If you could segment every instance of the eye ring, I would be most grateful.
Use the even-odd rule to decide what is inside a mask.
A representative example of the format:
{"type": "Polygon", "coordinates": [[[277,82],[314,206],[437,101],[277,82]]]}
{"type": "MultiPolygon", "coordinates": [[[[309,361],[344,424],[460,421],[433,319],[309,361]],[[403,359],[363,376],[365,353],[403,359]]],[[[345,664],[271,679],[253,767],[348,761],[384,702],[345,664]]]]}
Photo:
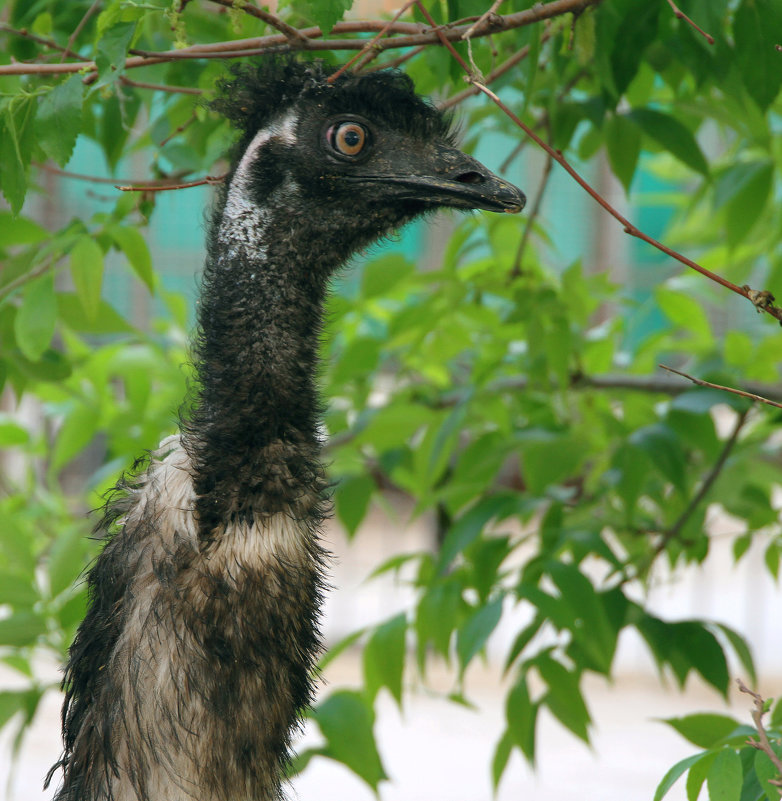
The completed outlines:
{"type": "Polygon", "coordinates": [[[328,143],[341,156],[352,158],[360,155],[368,143],[369,138],[367,129],[359,123],[352,121],[347,121],[331,126],[327,133],[328,143]]]}

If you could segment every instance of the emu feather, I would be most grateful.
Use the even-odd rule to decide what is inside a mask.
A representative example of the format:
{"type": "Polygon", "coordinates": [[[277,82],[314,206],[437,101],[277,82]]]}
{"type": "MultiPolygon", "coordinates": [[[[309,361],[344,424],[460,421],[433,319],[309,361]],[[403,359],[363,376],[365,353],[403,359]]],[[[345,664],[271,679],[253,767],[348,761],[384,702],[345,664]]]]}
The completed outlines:
{"type": "Polygon", "coordinates": [[[273,801],[280,798],[292,735],[313,695],[312,674],[320,648],[318,625],[324,582],[325,556],[319,540],[320,525],[329,512],[328,485],[320,459],[317,354],[324,302],[330,277],[357,251],[416,217],[441,206],[520,212],[524,195],[454,147],[448,120],[415,94],[408,78],[392,70],[359,77],[346,72],[330,83],[326,67],[287,60],[234,68],[212,106],[240,129],[232,169],[213,212],[193,347],[197,386],[179,434],[165,440],[133,474],[120,482],[97,528],[106,544],[88,575],[89,609],[71,648],[64,679],[63,756],[56,766],[64,774],[55,801],[273,801]]]}

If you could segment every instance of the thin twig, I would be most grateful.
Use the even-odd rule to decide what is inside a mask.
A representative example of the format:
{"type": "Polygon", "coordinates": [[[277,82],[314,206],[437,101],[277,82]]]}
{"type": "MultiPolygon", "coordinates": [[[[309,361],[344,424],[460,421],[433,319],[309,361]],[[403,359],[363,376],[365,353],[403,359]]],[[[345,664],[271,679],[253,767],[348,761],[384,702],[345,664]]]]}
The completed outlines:
{"type": "Polygon", "coordinates": [[[765,702],[761,695],[751,690],[740,679],[736,679],[740,692],[748,694],[753,698],[754,706],[751,715],[758,733],[758,740],[748,739],[747,744],[761,751],[767,755],[776,769],[780,778],[770,780],[769,783],[778,787],[782,786],[782,761],[770,743],[762,719],[766,713],[765,702]]]}
{"type": "Polygon", "coordinates": [[[702,482],[698,490],[693,496],[687,506],[675,522],[664,534],[656,549],[656,553],[661,553],[669,542],[677,538],[692,515],[711,489],[726,463],[738,439],[739,435],[747,420],[749,410],[746,409],[738,415],[733,428],[720,453],[715,463],[702,482]]]}
{"type": "MultiPolygon", "coordinates": [[[[489,84],[507,72],[528,56],[530,49],[530,45],[525,45],[494,69],[487,74],[484,83],[489,84]]],[[[478,89],[473,86],[470,86],[438,104],[439,110],[444,110],[452,107],[462,102],[469,97],[474,96],[480,93],[478,89]]],[[[540,37],[541,44],[549,39],[550,33],[546,32],[540,37]]]]}
{"type": "Polygon", "coordinates": [[[298,49],[306,49],[309,42],[309,38],[299,30],[285,22],[275,15],[263,9],[245,2],[240,5],[235,5],[234,0],[211,0],[211,2],[230,8],[242,11],[261,20],[282,33],[298,49]]]}
{"type": "Polygon", "coordinates": [[[0,30],[28,39],[44,46],[62,53],[64,57],[68,57],[79,58],[79,55],[60,45],[52,39],[36,35],[31,33],[25,28],[21,29],[17,29],[5,23],[0,22],[0,30]]]}
{"type": "Polygon", "coordinates": [[[524,252],[532,232],[533,226],[542,206],[542,201],[550,176],[553,164],[553,158],[547,153],[546,158],[540,183],[533,206],[527,216],[524,230],[514,261],[510,275],[511,281],[521,275],[521,266],[524,252]]]}
{"type": "MultiPolygon", "coordinates": [[[[59,168],[49,164],[33,161],[34,166],[56,175],[68,178],[99,184],[104,184],[116,186],[119,181],[125,184],[133,184],[133,179],[123,179],[107,177],[102,177],[68,171],[59,168]]],[[[162,179],[152,179],[147,182],[147,185],[170,186],[186,173],[181,173],[172,175],[162,179]]]]}
{"type": "Polygon", "coordinates": [[[197,115],[195,111],[193,111],[190,117],[183,123],[179,126],[159,143],[159,147],[161,148],[179,134],[188,128],[191,124],[197,120],[197,115]]]}
{"type": "Polygon", "coordinates": [[[169,93],[178,93],[196,95],[203,95],[203,90],[193,87],[165,85],[136,81],[128,78],[122,74],[119,79],[122,84],[133,87],[169,93]]]}
{"type": "Polygon", "coordinates": [[[101,4],[101,0],[94,0],[94,1],[84,14],[67,41],[66,50],[62,55],[60,60],[63,61],[66,56],[66,52],[70,51],[73,45],[90,18],[101,4]]]}
{"type": "Polygon", "coordinates": [[[701,28],[689,17],[680,10],[675,3],[674,0],[668,0],[668,3],[676,17],[686,22],[705,38],[709,44],[714,45],[715,41],[714,37],[707,33],[701,28]]]}
{"type": "MultiPolygon", "coordinates": [[[[601,195],[576,171],[559,150],[555,150],[540,137],[503,103],[495,93],[476,80],[470,79],[472,84],[491,99],[519,127],[571,175],[576,182],[613,217],[621,223],[626,233],[643,241],[722,286],[752,301],[756,307],[768,313],[782,323],[782,309],[765,300],[762,305],[753,300],[750,293],[755,291],[746,286],[740,287],[721,276],[710,271],[692,260],[641,231],[614,207],[601,195]]],[[[459,61],[469,75],[469,70],[459,56],[459,61]]],[[[763,295],[764,299],[769,296],[761,290],[755,295],[763,295]]]]}
{"type": "Polygon", "coordinates": [[[470,26],[460,38],[464,41],[468,40],[474,35],[476,31],[486,20],[495,15],[498,9],[504,0],[494,0],[490,8],[479,17],[477,21],[470,26]]]}
{"type": "Polygon", "coordinates": [[[365,70],[368,73],[379,70],[397,68],[402,64],[415,57],[428,48],[426,45],[421,45],[395,58],[383,63],[377,64],[365,70]]]}
{"type": "Polygon", "coordinates": [[[700,386],[711,388],[737,395],[742,397],[778,408],[782,408],[782,404],[757,394],[709,382],[692,376],[688,374],[662,364],[657,365],[663,369],[683,377],[700,386]]]}
{"type": "Polygon", "coordinates": [[[154,192],[169,191],[197,187],[197,186],[210,185],[221,183],[225,178],[227,173],[217,176],[207,176],[201,179],[189,182],[175,184],[153,183],[142,185],[115,185],[115,188],[124,192],[154,192]]]}
{"type": "Polygon", "coordinates": [[[28,272],[19,276],[0,288],[0,301],[2,301],[17,289],[27,284],[49,271],[54,266],[55,262],[52,258],[47,261],[42,263],[28,272]]]}
{"type": "Polygon", "coordinates": [[[397,12],[387,25],[382,29],[370,40],[365,45],[362,49],[335,72],[327,78],[327,83],[332,83],[356,62],[361,60],[355,69],[358,70],[379,54],[380,50],[375,50],[374,53],[370,53],[378,42],[410,7],[417,1],[415,0],[408,0],[397,12]],[[369,53],[370,58],[363,58],[369,53]]]}

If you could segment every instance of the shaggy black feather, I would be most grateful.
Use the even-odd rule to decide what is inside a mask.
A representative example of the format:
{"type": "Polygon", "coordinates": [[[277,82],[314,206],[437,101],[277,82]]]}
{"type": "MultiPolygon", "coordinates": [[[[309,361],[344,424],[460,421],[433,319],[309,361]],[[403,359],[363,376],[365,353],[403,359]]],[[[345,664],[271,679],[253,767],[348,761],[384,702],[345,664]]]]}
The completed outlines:
{"type": "Polygon", "coordinates": [[[320,645],[318,622],[324,586],[324,555],[318,529],[329,512],[328,485],[321,462],[320,407],[316,384],[323,304],[330,278],[353,254],[417,216],[440,205],[518,210],[524,202],[520,193],[453,148],[450,120],[414,94],[411,81],[397,71],[355,76],[347,72],[328,84],[329,69],[317,64],[272,60],[232,69],[212,106],[240,129],[232,169],[212,214],[193,351],[198,383],[178,440],[170,440],[129,478],[121,482],[97,529],[107,543],[88,575],[89,609],[72,646],[64,677],[63,756],[57,764],[64,776],[55,801],[275,801],[279,798],[292,735],[313,695],[312,677],[320,645]],[[345,120],[357,122],[366,132],[366,151],[354,159],[334,151],[333,129],[345,120]]]}

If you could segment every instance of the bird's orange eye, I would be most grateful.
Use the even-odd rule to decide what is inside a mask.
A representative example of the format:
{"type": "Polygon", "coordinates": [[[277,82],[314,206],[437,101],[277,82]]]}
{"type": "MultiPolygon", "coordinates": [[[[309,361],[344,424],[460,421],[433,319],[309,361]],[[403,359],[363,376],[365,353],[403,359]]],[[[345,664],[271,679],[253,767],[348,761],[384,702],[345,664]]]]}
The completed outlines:
{"type": "Polygon", "coordinates": [[[345,122],[333,127],[330,132],[330,142],[336,151],[346,156],[357,156],[365,146],[367,138],[367,133],[365,128],[360,124],[353,122],[345,122]]]}

